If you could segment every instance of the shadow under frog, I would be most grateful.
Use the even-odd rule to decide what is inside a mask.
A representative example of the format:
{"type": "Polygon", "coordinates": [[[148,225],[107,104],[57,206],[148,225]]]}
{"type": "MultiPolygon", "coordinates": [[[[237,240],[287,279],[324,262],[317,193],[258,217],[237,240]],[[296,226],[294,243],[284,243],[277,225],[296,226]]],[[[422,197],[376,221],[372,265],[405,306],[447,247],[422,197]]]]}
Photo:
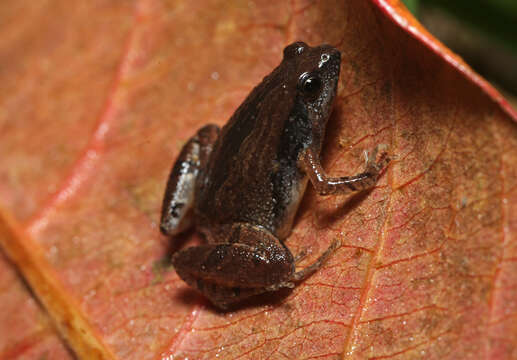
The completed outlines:
{"type": "Polygon", "coordinates": [[[252,90],[223,128],[210,124],[203,127],[185,144],[172,169],[166,188],[161,215],[161,231],[168,235],[176,235],[194,225],[206,237],[206,244],[187,248],[173,254],[172,263],[179,276],[188,284],[202,293],[216,306],[222,309],[255,295],[284,288],[293,288],[295,283],[303,280],[319,268],[340,245],[338,241],[331,244],[312,264],[301,270],[296,270],[296,263],[303,255],[294,257],[284,243],[291,231],[295,215],[308,183],[321,195],[344,194],[368,189],[375,185],[380,172],[389,161],[385,152],[378,154],[378,146],[366,161],[365,172],[349,177],[329,177],[321,166],[320,154],[327,124],[337,90],[341,59],[339,51],[328,45],[311,47],[302,42],[295,42],[285,48],[282,62],[252,90]]]}

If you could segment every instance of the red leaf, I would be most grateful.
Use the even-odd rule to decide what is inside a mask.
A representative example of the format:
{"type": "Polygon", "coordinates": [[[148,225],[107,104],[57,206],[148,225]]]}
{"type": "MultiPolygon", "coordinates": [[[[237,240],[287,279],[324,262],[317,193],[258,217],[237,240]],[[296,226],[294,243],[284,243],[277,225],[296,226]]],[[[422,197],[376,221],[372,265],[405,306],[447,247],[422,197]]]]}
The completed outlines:
{"type": "Polygon", "coordinates": [[[69,359],[73,358],[60,340],[45,314],[38,306],[35,300],[23,285],[10,265],[2,254],[0,254],[0,282],[2,286],[0,292],[0,302],[2,310],[0,314],[0,353],[0,359],[28,359],[35,358],[40,359],[44,358],[51,359],[69,359]]]}
{"type": "MultiPolygon", "coordinates": [[[[0,243],[50,315],[68,344],[82,358],[166,359],[179,358],[347,358],[511,359],[517,357],[517,200],[517,115],[499,94],[450,51],[434,40],[396,0],[256,2],[199,1],[166,3],[152,0],[68,2],[37,3],[4,0],[0,6],[3,17],[0,40],[0,243]],[[305,248],[312,252],[300,266],[310,263],[336,237],[344,244],[323,268],[290,293],[270,293],[233,312],[218,313],[165,266],[174,240],[162,237],[156,227],[167,174],[183,142],[206,122],[224,123],[253,86],[280,61],[283,47],[294,40],[332,44],[340,48],[343,60],[337,105],[328,130],[324,157],[330,174],[352,174],[362,169],[362,151],[384,142],[397,157],[373,192],[353,197],[319,197],[310,189],[306,195],[288,246],[296,253],[305,248]]],[[[0,293],[2,308],[13,309],[12,297],[30,304],[23,321],[32,318],[33,325],[21,330],[3,324],[16,324],[18,313],[10,310],[0,328],[1,338],[27,345],[28,353],[37,354],[39,341],[31,342],[42,331],[52,344],[49,351],[67,355],[23,287],[15,283],[0,293]]],[[[1,342],[0,355],[16,356],[6,342],[1,342]]],[[[13,278],[12,270],[2,262],[2,272],[13,278]]]]}

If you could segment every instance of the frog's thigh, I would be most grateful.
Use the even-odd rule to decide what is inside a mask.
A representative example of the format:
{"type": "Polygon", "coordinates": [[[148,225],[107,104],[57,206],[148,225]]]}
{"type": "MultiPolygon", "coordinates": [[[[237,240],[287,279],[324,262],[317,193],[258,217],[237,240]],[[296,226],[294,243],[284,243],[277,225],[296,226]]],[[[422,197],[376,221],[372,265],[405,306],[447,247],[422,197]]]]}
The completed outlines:
{"type": "Polygon", "coordinates": [[[189,227],[192,223],[192,213],[191,209],[194,201],[194,189],[197,175],[206,162],[214,144],[218,137],[219,129],[216,125],[211,124],[203,127],[184,145],[177,159],[169,176],[167,184],[162,208],[160,228],[163,233],[169,235],[173,235],[179,233],[189,227]]]}
{"type": "Polygon", "coordinates": [[[239,224],[234,226],[229,237],[229,243],[210,244],[188,248],[175,254],[172,260],[174,266],[179,276],[189,284],[196,287],[199,280],[225,287],[254,288],[262,288],[289,281],[294,271],[294,261],[291,253],[279,240],[266,230],[243,224],[239,224]]]}

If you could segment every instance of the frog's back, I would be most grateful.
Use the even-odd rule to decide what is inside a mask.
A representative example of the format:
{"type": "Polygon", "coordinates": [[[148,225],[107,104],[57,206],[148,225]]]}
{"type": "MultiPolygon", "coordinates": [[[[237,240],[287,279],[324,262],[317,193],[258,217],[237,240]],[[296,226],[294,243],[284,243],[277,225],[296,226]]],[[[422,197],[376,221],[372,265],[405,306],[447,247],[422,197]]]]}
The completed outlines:
{"type": "Polygon", "coordinates": [[[290,112],[293,106],[296,89],[288,81],[289,72],[280,65],[254,89],[223,128],[210,157],[206,168],[202,170],[196,189],[195,209],[199,218],[210,223],[228,224],[239,222],[259,225],[275,233],[283,217],[282,213],[290,200],[286,196],[301,174],[297,168],[295,155],[291,158],[280,153],[290,150],[285,148],[285,132],[290,112]]]}

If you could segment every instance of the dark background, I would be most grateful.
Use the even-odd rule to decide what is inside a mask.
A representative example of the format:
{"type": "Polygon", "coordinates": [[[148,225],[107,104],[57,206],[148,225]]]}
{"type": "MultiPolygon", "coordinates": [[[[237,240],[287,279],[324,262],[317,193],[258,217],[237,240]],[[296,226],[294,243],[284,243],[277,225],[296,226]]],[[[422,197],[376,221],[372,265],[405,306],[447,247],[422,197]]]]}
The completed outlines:
{"type": "Polygon", "coordinates": [[[459,55],[479,73],[499,89],[513,105],[517,107],[517,0],[402,0],[410,10],[428,30],[446,45],[459,55]]]}

